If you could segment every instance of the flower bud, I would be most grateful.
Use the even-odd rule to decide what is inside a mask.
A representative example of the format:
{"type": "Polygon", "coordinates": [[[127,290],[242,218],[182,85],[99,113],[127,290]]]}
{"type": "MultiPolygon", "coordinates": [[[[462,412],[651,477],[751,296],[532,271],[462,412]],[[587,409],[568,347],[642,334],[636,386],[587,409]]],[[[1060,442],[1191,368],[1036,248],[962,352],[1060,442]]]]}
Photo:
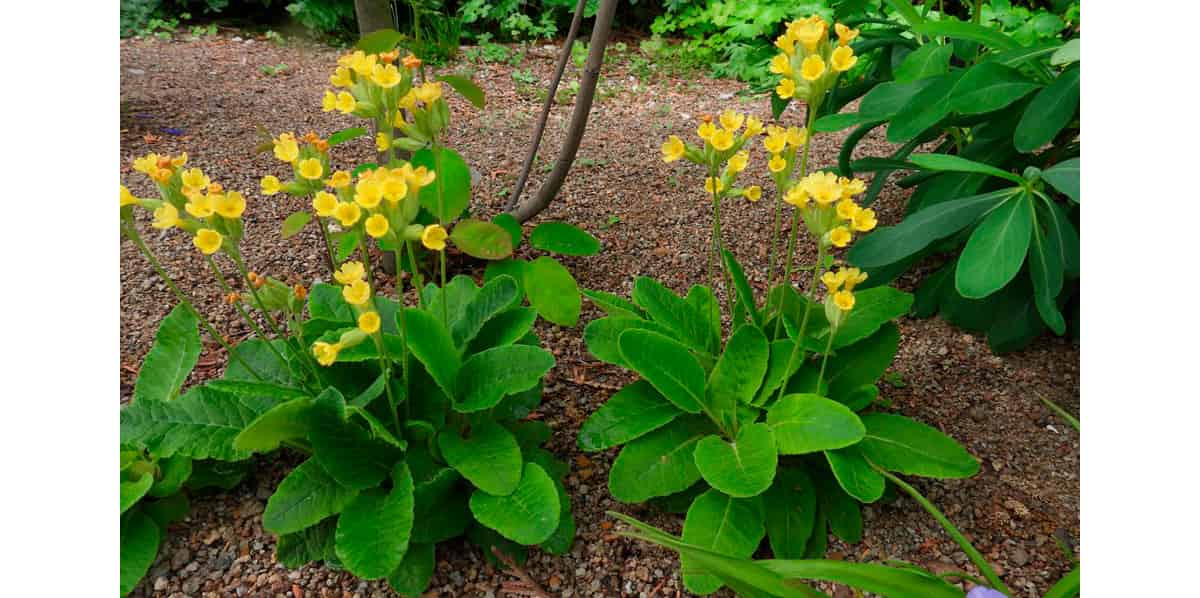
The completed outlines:
{"type": "Polygon", "coordinates": [[[301,301],[305,300],[307,296],[307,290],[304,286],[300,284],[296,284],[293,288],[293,293],[296,298],[301,301]]]}

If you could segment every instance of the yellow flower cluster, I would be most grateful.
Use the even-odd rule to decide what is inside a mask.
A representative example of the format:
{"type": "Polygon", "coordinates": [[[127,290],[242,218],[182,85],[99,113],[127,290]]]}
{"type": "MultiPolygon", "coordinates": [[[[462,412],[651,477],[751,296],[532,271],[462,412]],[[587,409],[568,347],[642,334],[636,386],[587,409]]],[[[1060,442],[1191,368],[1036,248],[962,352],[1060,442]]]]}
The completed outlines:
{"type": "Polygon", "coordinates": [[[122,184],[120,200],[121,206],[136,206],[153,211],[152,227],[159,229],[179,228],[193,235],[193,244],[205,255],[215,254],[228,241],[233,248],[240,240],[243,230],[240,220],[247,206],[245,195],[237,191],[227,191],[199,168],[183,168],[187,162],[187,154],[173,158],[152,153],[134,159],[134,169],[158,183],[161,199],[138,199],[122,184]]]}
{"type": "Polygon", "coordinates": [[[784,201],[802,210],[802,214],[810,230],[830,245],[841,248],[845,247],[852,241],[854,232],[867,232],[875,228],[877,222],[874,210],[861,208],[852,198],[865,192],[865,185],[860,179],[850,179],[827,172],[817,172],[809,175],[791,187],[784,197],[784,201]]]}
{"type": "Polygon", "coordinates": [[[691,146],[676,135],[670,135],[661,148],[663,162],[669,163],[683,158],[693,163],[708,167],[710,171],[721,171],[721,177],[708,176],[705,180],[706,193],[719,195],[729,189],[732,194],[739,195],[751,201],[757,201],[761,196],[761,188],[753,186],[742,189],[733,187],[737,177],[749,165],[749,152],[743,148],[748,140],[762,133],[764,129],[762,121],[753,116],[727,109],[714,120],[711,116],[703,116],[696,135],[704,142],[702,147],[691,146]]]}
{"type": "Polygon", "coordinates": [[[805,100],[811,104],[816,103],[832,85],[838,74],[847,71],[856,64],[857,58],[849,44],[859,35],[859,31],[838,23],[834,27],[838,40],[834,45],[829,38],[828,23],[817,14],[790,22],[784,33],[776,39],[775,46],[781,51],[769,63],[769,71],[782,77],[775,91],[778,96],[785,99],[795,98],[805,100]]]}
{"type": "Polygon", "coordinates": [[[320,341],[314,342],[311,349],[319,364],[323,366],[333,365],[341,350],[360,344],[368,335],[377,335],[381,327],[381,319],[372,302],[372,289],[366,279],[367,272],[360,261],[350,261],[342,264],[334,274],[334,278],[342,287],[342,297],[350,305],[357,315],[357,328],[343,333],[337,342],[331,343],[320,341]]]}
{"type": "Polygon", "coordinates": [[[826,271],[821,278],[822,282],[826,287],[834,305],[843,312],[851,311],[855,304],[854,287],[863,282],[867,279],[867,274],[862,272],[857,268],[841,268],[838,272],[826,271]]]}

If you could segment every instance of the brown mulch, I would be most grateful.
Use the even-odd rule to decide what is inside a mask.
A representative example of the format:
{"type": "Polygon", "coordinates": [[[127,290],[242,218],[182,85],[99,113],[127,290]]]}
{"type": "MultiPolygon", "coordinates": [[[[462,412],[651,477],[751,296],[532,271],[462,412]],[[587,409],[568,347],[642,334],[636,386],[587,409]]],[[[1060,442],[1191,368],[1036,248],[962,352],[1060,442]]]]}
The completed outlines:
{"type": "MultiPolygon", "coordinates": [[[[1045,337],[1021,353],[994,357],[981,336],[961,332],[938,319],[903,319],[901,349],[891,369],[903,382],[881,388],[897,410],[937,427],[963,442],[984,466],[970,481],[915,481],[998,567],[1017,596],[1038,596],[1070,568],[1054,537],[1076,547],[1079,539],[1079,436],[1038,402],[1041,395],[1079,413],[1079,345],[1073,341],[1045,337]]],[[[286,241],[278,237],[283,218],[304,206],[302,200],[258,195],[258,179],[265,174],[285,174],[270,154],[253,154],[259,125],[272,133],[311,130],[325,135],[355,123],[351,117],[320,112],[320,96],[339,51],[328,47],[240,40],[229,35],[200,41],[124,40],[121,45],[121,175],[136,195],[152,195],[152,185],[130,167],[133,157],[149,152],[189,154],[191,160],[228,188],[247,192],[245,258],[257,272],[304,284],[326,277],[318,232],[311,227],[286,241]],[[259,66],[288,64],[283,74],[266,76],[259,66]]],[[[659,144],[669,134],[692,135],[699,115],[733,105],[768,117],[767,100],[740,97],[741,83],[697,77],[639,82],[619,64],[605,67],[606,91],[595,106],[576,164],[556,201],[539,220],[561,219],[588,229],[605,243],[600,256],[565,260],[582,286],[627,295],[636,275],[651,275],[679,291],[705,279],[710,205],[701,194],[702,172],[659,160],[659,144]]],[[[606,489],[607,471],[617,451],[580,455],[573,441],[581,422],[632,376],[589,357],[581,338],[582,328],[600,312],[587,305],[579,325],[570,330],[539,324],[539,333],[559,362],[547,380],[541,416],[556,431],[549,448],[573,464],[567,481],[579,530],[572,553],[559,558],[533,551],[525,569],[550,594],[566,596],[684,596],[673,553],[617,537],[605,510],[619,510],[678,533],[683,518],[613,501],[606,489]]],[[[275,485],[297,461],[289,456],[260,460],[251,479],[231,492],[194,497],[191,516],[173,527],[157,561],[135,596],[390,596],[383,581],[365,582],[319,565],[289,572],[273,560],[274,539],[260,528],[260,515],[275,485]]],[[[481,112],[454,97],[451,143],[481,175],[472,209],[488,218],[499,210],[516,179],[541,101],[515,82],[509,65],[457,65],[469,69],[488,94],[489,107],[481,112]]],[[[941,571],[972,569],[951,539],[909,499],[865,508],[865,539],[855,546],[832,542],[833,557],[859,561],[905,560],[941,571]]],[[[121,397],[128,400],[139,363],[152,342],[156,326],[175,301],[130,242],[121,242],[121,397]]],[[[184,234],[152,230],[142,214],[141,231],[171,273],[224,333],[235,341],[248,336],[184,234]]],[[[465,541],[440,546],[432,596],[495,596],[516,579],[490,565],[465,541]]],[[[761,294],[764,288],[773,196],[767,191],[760,203],[733,202],[723,211],[727,240],[761,294]]],[[[570,106],[555,108],[529,188],[535,190],[556,155],[570,112],[570,106]]],[[[907,193],[891,185],[875,205],[883,225],[895,223],[902,214],[907,193]]],[[[553,69],[554,48],[536,47],[516,69],[531,69],[544,86],[553,69]]],[[[221,375],[223,352],[208,340],[192,383],[221,375]]],[[[369,159],[371,147],[364,141],[334,149],[335,161],[344,168],[369,159]]],[[[841,140],[831,134],[814,141],[813,164],[833,163],[841,140]]],[[[750,171],[767,190],[764,152],[754,151],[750,171]]],[[[877,136],[864,143],[865,152],[882,155],[885,143],[877,136]]],[[[794,124],[801,117],[792,110],[783,119],[794,124]]],[[[911,290],[911,274],[898,283],[911,290]]]]}

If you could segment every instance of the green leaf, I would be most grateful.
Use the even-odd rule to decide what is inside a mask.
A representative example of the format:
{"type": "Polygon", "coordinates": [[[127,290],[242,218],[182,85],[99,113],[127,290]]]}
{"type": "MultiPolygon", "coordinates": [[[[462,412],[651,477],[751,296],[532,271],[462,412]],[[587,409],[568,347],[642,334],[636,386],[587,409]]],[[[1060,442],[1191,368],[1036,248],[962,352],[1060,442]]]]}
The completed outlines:
{"type": "Polygon", "coordinates": [[[368,134],[367,129],[362,127],[353,127],[340,130],[330,135],[327,140],[330,147],[338,145],[368,134]]]}
{"type": "Polygon", "coordinates": [[[882,475],[878,473],[862,455],[856,445],[844,448],[825,452],[824,454],[837,481],[847,494],[864,503],[870,503],[882,498],[886,485],[885,480],[882,475]]]}
{"type": "Polygon", "coordinates": [[[188,515],[190,508],[190,502],[186,493],[181,492],[176,493],[154,501],[149,501],[143,505],[140,510],[153,519],[162,530],[166,529],[170,524],[184,520],[188,515]]]}
{"type": "Polygon", "coordinates": [[[328,560],[337,558],[335,551],[335,532],[337,521],[335,517],[330,517],[313,526],[309,527],[297,532],[280,535],[276,543],[276,561],[291,569],[297,569],[311,562],[328,560]]]}
{"type": "Polygon", "coordinates": [[[920,80],[902,83],[893,81],[889,81],[878,84],[861,99],[859,113],[864,119],[871,118],[875,120],[889,120],[898,114],[913,98],[940,78],[929,78],[920,80]]]}
{"type": "Polygon", "coordinates": [[[959,81],[949,99],[949,109],[954,112],[967,115],[991,112],[1005,107],[1038,88],[1038,84],[1024,75],[1017,69],[993,62],[984,62],[969,68],[959,81]]]}
{"type": "Polygon", "coordinates": [[[632,294],[633,301],[647,312],[654,321],[676,332],[679,339],[696,349],[710,353],[716,348],[712,343],[712,335],[711,324],[697,308],[680,297],[657,281],[648,277],[638,277],[635,281],[632,294]]]}
{"type": "Polygon", "coordinates": [[[154,475],[150,473],[144,473],[134,481],[121,481],[120,486],[120,501],[121,513],[123,514],[146,495],[154,483],[154,475]]]}
{"type": "Polygon", "coordinates": [[[775,478],[778,455],[773,435],[766,424],[752,423],[741,428],[734,442],[728,443],[713,434],[698,441],[694,454],[696,465],[704,480],[714,488],[730,496],[741,498],[756,496],[767,490],[775,478]]]}
{"type": "Polygon", "coordinates": [[[414,527],[412,533],[412,542],[433,544],[462,535],[472,523],[473,519],[468,506],[468,492],[461,482],[462,478],[453,468],[441,468],[427,480],[415,485],[415,506],[414,527]]]}
{"type": "Polygon", "coordinates": [[[578,434],[578,446],[584,451],[595,452],[623,444],[649,433],[673,421],[681,412],[645,380],[637,380],[621,389],[585,421],[578,434]]]}
{"type": "Polygon", "coordinates": [[[233,448],[240,451],[265,453],[277,450],[281,443],[292,439],[305,438],[310,429],[309,421],[314,399],[297,399],[276,405],[249,423],[233,440],[233,448]]]}
{"type": "Polygon", "coordinates": [[[791,580],[819,580],[843,584],[867,592],[891,598],[962,598],[963,591],[951,585],[942,579],[918,570],[867,563],[833,560],[808,559],[804,560],[768,560],[756,561],[765,569],[791,580]]]}
{"type": "Polygon", "coordinates": [[[913,295],[890,287],[877,287],[857,292],[855,308],[844,317],[837,331],[833,346],[837,350],[851,345],[869,337],[892,320],[909,312],[913,302],[913,295]]]}
{"type": "Polygon", "coordinates": [[[490,494],[505,495],[512,493],[517,487],[522,477],[522,453],[515,437],[504,427],[490,420],[480,420],[478,424],[471,427],[465,438],[454,428],[446,428],[438,436],[438,445],[446,462],[474,485],[490,494]]]}
{"type": "Polygon", "coordinates": [[[450,325],[461,317],[466,307],[479,291],[479,288],[471,277],[459,274],[453,277],[444,290],[433,283],[428,283],[422,293],[426,306],[425,311],[441,319],[443,312],[443,300],[445,304],[446,326],[450,325]]]}
{"type": "Polygon", "coordinates": [[[773,341],[770,345],[770,361],[763,383],[752,404],[758,406],[766,404],[775,394],[781,384],[792,376],[805,363],[798,353],[793,360],[793,354],[795,347],[795,342],[789,339],[773,341]]]}
{"type": "Polygon", "coordinates": [[[549,252],[574,256],[588,256],[598,254],[601,249],[600,241],[586,231],[572,225],[562,222],[547,222],[539,225],[533,230],[530,236],[530,242],[533,247],[549,252]]]}
{"type": "Polygon", "coordinates": [[[588,298],[600,309],[609,316],[645,319],[646,315],[642,309],[632,302],[614,294],[598,290],[581,289],[581,293],[588,298]]]}
{"type": "Polygon", "coordinates": [[[336,388],[329,387],[316,398],[310,416],[309,440],[313,449],[313,456],[338,483],[350,489],[364,490],[376,486],[388,476],[397,460],[402,459],[402,451],[393,444],[377,440],[363,427],[347,421],[346,408],[343,397],[336,388]]]}
{"type": "Polygon", "coordinates": [[[725,349],[710,374],[706,390],[707,403],[711,410],[730,421],[734,418],[739,404],[749,404],[753,401],[767,371],[770,357],[770,347],[766,337],[758,327],[751,325],[743,325],[733,332],[726,344],[725,349]]]}
{"type": "Polygon", "coordinates": [[[502,212],[493,217],[491,222],[504,229],[509,233],[512,242],[512,246],[515,250],[520,244],[523,237],[523,230],[521,225],[512,214],[506,212],[502,212]]]}
{"type": "Polygon", "coordinates": [[[287,239],[299,233],[308,223],[311,219],[312,215],[308,212],[304,211],[299,211],[288,216],[283,222],[281,235],[283,239],[287,239]]]}
{"type": "Polygon", "coordinates": [[[773,432],[780,454],[787,455],[802,454],[845,447],[856,443],[863,439],[866,430],[856,414],[840,403],[814,394],[790,394],[784,396],[767,411],[767,424],[773,432]]]}
{"type": "Polygon", "coordinates": [[[1042,203],[1043,210],[1039,211],[1039,216],[1043,218],[1049,235],[1049,242],[1056,247],[1055,251],[1061,255],[1065,272],[1068,276],[1078,277],[1080,272],[1080,245],[1079,236],[1074,225],[1069,219],[1064,209],[1056,202],[1050,202],[1042,203]]]}
{"type": "Polygon", "coordinates": [[[231,490],[245,478],[249,470],[249,462],[194,461],[192,474],[186,482],[187,489],[198,490],[209,488],[219,488],[225,490],[231,490]]]}
{"type": "Polygon", "coordinates": [[[694,356],[681,344],[659,333],[645,330],[629,329],[622,333],[618,341],[622,358],[630,367],[649,382],[668,400],[680,409],[689,413],[698,413],[702,411],[705,398],[705,372],[694,356]]]}
{"type": "Polygon", "coordinates": [[[1048,590],[1043,598],[1074,598],[1080,594],[1080,566],[1076,565],[1074,569],[1065,575],[1048,590]]]}
{"type": "Polygon", "coordinates": [[[499,260],[511,256],[513,249],[509,232],[496,224],[468,218],[457,223],[451,232],[449,237],[459,249],[470,256],[487,260],[499,260]]]}
{"type": "Polygon", "coordinates": [[[433,150],[427,148],[416,151],[411,160],[413,167],[424,166],[428,169],[436,172],[437,179],[431,184],[422,187],[419,193],[419,199],[421,206],[441,222],[450,222],[457,218],[468,206],[471,196],[471,177],[469,168],[464,159],[456,151],[446,148],[439,148],[441,166],[436,166],[433,150]],[[439,200],[439,188],[442,193],[439,200]]]}
{"type": "Polygon", "coordinates": [[[843,491],[837,482],[823,472],[815,478],[818,489],[819,512],[827,519],[829,530],[840,539],[849,544],[861,542],[863,525],[862,520],[861,507],[859,503],[843,491]]]}
{"type": "Polygon", "coordinates": [[[1077,203],[1080,201],[1080,158],[1073,158],[1058,163],[1041,173],[1041,178],[1077,203]]]}
{"type": "Polygon", "coordinates": [[[805,470],[798,468],[780,468],[771,487],[763,496],[766,519],[766,529],[772,552],[776,558],[803,558],[808,541],[812,534],[816,518],[817,502],[816,488],[805,470]]]}
{"type": "Polygon", "coordinates": [[[266,397],[281,402],[295,399],[312,397],[307,390],[265,382],[258,382],[239,380],[217,379],[206,382],[205,386],[219,391],[242,396],[251,396],[266,397]]]}
{"type": "Polygon", "coordinates": [[[505,311],[491,318],[479,332],[469,346],[468,353],[476,353],[491,348],[502,346],[511,345],[527,335],[532,329],[537,317],[536,309],[523,307],[505,311]]]}
{"type": "Polygon", "coordinates": [[[351,322],[355,321],[353,309],[343,299],[340,286],[324,283],[318,283],[313,285],[309,292],[308,303],[308,310],[311,318],[338,322],[351,322]]]}
{"type": "Polygon", "coordinates": [[[888,141],[892,143],[903,143],[915,137],[937,123],[951,113],[951,107],[949,101],[963,75],[963,71],[955,70],[941,76],[928,79],[926,86],[917,93],[893,116],[886,135],[888,141]]]}
{"type": "Polygon", "coordinates": [[[674,332],[655,322],[638,318],[622,316],[614,316],[594,320],[585,327],[583,337],[589,352],[598,360],[624,367],[628,367],[620,353],[619,344],[619,336],[627,330],[637,329],[654,331],[668,337],[673,336],[674,332]]]}
{"type": "MultiPolygon", "coordinates": [[[[891,363],[899,347],[900,335],[898,327],[893,323],[885,321],[876,332],[867,338],[840,349],[827,360],[825,380],[827,385],[829,398],[845,403],[848,396],[863,386],[875,383],[883,374],[891,363]]],[[[813,389],[820,368],[815,363],[808,366],[798,378],[800,388],[813,389]]]]}
{"type": "MultiPolygon", "coordinates": [[[[752,555],[765,534],[763,505],[760,498],[735,498],[727,496],[716,490],[709,490],[697,498],[689,509],[683,527],[682,540],[687,543],[731,557],[745,559],[752,555]]],[[[709,594],[720,588],[724,584],[718,576],[694,571],[704,567],[698,567],[688,555],[681,555],[681,567],[685,587],[691,592],[698,594],[709,594]]]]}
{"type": "Polygon", "coordinates": [[[197,329],[198,319],[188,306],[178,303],[161,322],[155,336],[155,341],[144,360],[135,383],[132,401],[165,401],[174,399],[197,362],[201,348],[200,337],[197,329]]]}
{"type": "Polygon", "coordinates": [[[336,250],[335,261],[340,263],[349,259],[355,252],[359,248],[362,237],[362,233],[357,229],[352,229],[339,234],[335,235],[337,249],[336,250]]]}
{"type": "Polygon", "coordinates": [[[1068,41],[1050,57],[1050,64],[1054,66],[1060,66],[1080,61],[1080,39],[1076,38],[1068,41]]]}
{"type": "Polygon", "coordinates": [[[193,462],[190,458],[179,455],[158,460],[159,470],[158,478],[154,483],[149,492],[150,497],[162,498],[177,494],[191,474],[193,462]]]}
{"type": "Polygon", "coordinates": [[[1080,68],[1071,68],[1059,75],[1053,83],[1039,91],[1025,109],[1014,133],[1014,145],[1020,152],[1031,153],[1051,142],[1076,114],[1080,101],[1080,68]]]}
{"type": "Polygon", "coordinates": [[[233,448],[233,439],[251,422],[275,404],[268,398],[238,396],[203,387],[195,387],[181,397],[172,401],[142,401],[133,403],[121,411],[121,438],[123,443],[146,448],[161,458],[178,454],[196,459],[212,459],[235,461],[247,458],[250,453],[233,448]]]}
{"type": "Polygon", "coordinates": [[[445,74],[437,76],[437,80],[445,82],[477,108],[483,109],[486,103],[484,91],[470,79],[462,76],[445,74]]]}
{"type": "Polygon", "coordinates": [[[991,209],[1018,192],[1015,188],[1001,190],[940,203],[917,212],[895,226],[882,228],[858,241],[847,254],[848,261],[862,268],[877,268],[891,264],[916,254],[934,242],[947,237],[972,224],[991,209]]]}
{"type": "Polygon", "coordinates": [[[1033,286],[1035,305],[1043,321],[1058,335],[1064,334],[1066,327],[1065,320],[1056,303],[1056,299],[1063,286],[1063,256],[1057,252],[1059,247],[1049,241],[1048,236],[1038,222],[1034,227],[1028,252],[1029,273],[1033,286]]]}
{"type": "Polygon", "coordinates": [[[911,27],[915,32],[932,37],[941,36],[977,42],[995,50],[1009,50],[1017,48],[1021,45],[1011,37],[991,28],[980,25],[949,20],[930,21],[911,27]]]}
{"type": "Polygon", "coordinates": [[[162,533],[158,525],[147,515],[139,511],[135,511],[120,519],[120,592],[123,597],[131,592],[145,575],[156,558],[162,533]]]}
{"type": "Polygon", "coordinates": [[[526,265],[524,284],[530,303],[544,319],[561,326],[573,327],[577,324],[582,305],[582,301],[577,283],[569,271],[555,259],[547,256],[542,256],[530,262],[526,265]]]}
{"type": "Polygon", "coordinates": [[[559,524],[554,533],[546,540],[539,544],[542,550],[550,554],[559,555],[567,554],[571,550],[576,532],[576,524],[572,513],[570,500],[565,487],[560,480],[554,480],[560,503],[560,513],[559,524]]]}
{"type": "Polygon", "coordinates": [[[515,280],[508,276],[499,276],[485,284],[464,309],[463,315],[452,323],[450,332],[455,345],[461,349],[466,347],[469,342],[475,338],[489,320],[512,305],[517,300],[518,286],[515,280]]]}
{"type": "Polygon", "coordinates": [[[310,458],[296,468],[284,478],[268,501],[262,517],[263,529],[279,535],[297,532],[318,523],[327,517],[338,514],[359,492],[342,487],[315,459],[310,458]]]}
{"type": "Polygon", "coordinates": [[[404,35],[390,28],[388,29],[381,29],[361,37],[355,45],[355,48],[362,51],[367,54],[374,54],[385,53],[391,51],[405,39],[404,35]]]}
{"type": "Polygon", "coordinates": [[[424,365],[426,370],[446,395],[455,397],[456,389],[456,382],[462,366],[457,349],[449,332],[439,319],[429,312],[414,308],[403,310],[403,316],[407,327],[409,347],[415,357],[424,365]]]}
{"type": "Polygon", "coordinates": [[[387,577],[388,584],[392,590],[403,596],[414,598],[421,596],[428,587],[433,575],[435,566],[435,545],[428,543],[414,543],[410,544],[400,565],[392,572],[387,577]]]}
{"type": "Polygon", "coordinates": [[[927,44],[906,55],[904,61],[894,69],[894,80],[899,83],[905,83],[925,78],[945,74],[949,69],[950,61],[954,48],[950,45],[927,44]]]}
{"type": "Polygon", "coordinates": [[[526,545],[538,544],[548,539],[556,530],[560,521],[561,508],[557,489],[552,479],[540,466],[526,462],[518,487],[508,495],[496,496],[479,489],[470,497],[470,509],[480,523],[496,531],[509,540],[526,545]]]}
{"type": "Polygon", "coordinates": [[[1029,248],[1033,226],[1033,210],[1032,197],[1027,194],[1022,194],[1003,203],[988,215],[972,233],[961,253],[956,271],[955,286],[960,294],[968,298],[984,298],[1001,289],[1015,277],[1020,270],[1029,248]]]}
{"type": "Polygon", "coordinates": [[[862,416],[862,421],[866,428],[866,435],[859,447],[863,455],[873,463],[887,470],[910,475],[939,478],[964,478],[973,476],[979,469],[979,462],[954,440],[931,427],[902,416],[882,413],[875,413],[862,416]]]}
{"type": "Polygon", "coordinates": [[[638,503],[657,496],[667,496],[687,489],[701,478],[694,459],[694,449],[699,440],[716,431],[710,421],[701,417],[682,417],[626,444],[613,462],[608,483],[609,489],[613,497],[620,501],[628,503],[638,503]]]}
{"type": "Polygon", "coordinates": [[[712,347],[706,353],[715,354],[720,351],[722,332],[721,314],[719,301],[712,289],[703,285],[695,284],[690,287],[684,300],[689,305],[702,317],[700,333],[707,335],[705,341],[707,347],[712,347]]]}
{"type": "Polygon", "coordinates": [[[1020,176],[989,165],[954,155],[933,153],[931,154],[917,154],[909,157],[910,162],[928,170],[962,172],[983,174],[1006,179],[1019,184],[1024,181],[1020,176]]]}
{"type": "Polygon", "coordinates": [[[490,261],[486,265],[483,279],[485,284],[502,275],[506,275],[514,279],[518,285],[518,294],[522,299],[522,303],[526,293],[524,282],[525,278],[525,272],[528,267],[528,262],[510,257],[504,260],[490,261]]]}
{"type": "Polygon", "coordinates": [[[363,579],[379,579],[387,576],[399,567],[407,551],[414,518],[414,487],[411,474],[406,464],[399,462],[392,475],[393,485],[391,490],[385,493],[382,489],[374,489],[360,494],[347,504],[338,518],[335,540],[336,555],[349,572],[363,579]]]}
{"type": "Polygon", "coordinates": [[[553,355],[541,347],[518,344],[492,348],[473,355],[462,365],[456,384],[458,392],[454,406],[456,411],[467,413],[492,408],[506,395],[519,393],[534,387],[555,364],[553,355]]]}
{"type": "Polygon", "coordinates": [[[722,253],[726,269],[733,281],[738,301],[750,316],[755,326],[759,328],[763,328],[763,318],[757,307],[752,289],[741,266],[731,252],[723,249],[722,253]]]}

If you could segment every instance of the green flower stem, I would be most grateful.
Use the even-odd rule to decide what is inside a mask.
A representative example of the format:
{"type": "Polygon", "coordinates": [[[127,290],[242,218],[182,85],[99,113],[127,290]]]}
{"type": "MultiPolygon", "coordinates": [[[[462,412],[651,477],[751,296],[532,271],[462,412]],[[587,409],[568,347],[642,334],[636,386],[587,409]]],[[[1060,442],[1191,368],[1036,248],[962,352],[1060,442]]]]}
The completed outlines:
{"type": "MultiPolygon", "coordinates": [[[[733,309],[733,287],[731,279],[731,275],[723,265],[723,239],[720,218],[720,204],[723,194],[717,190],[717,177],[714,173],[713,196],[713,248],[714,260],[717,265],[717,269],[722,272],[721,280],[726,285],[726,308],[732,319],[733,309]]],[[[714,283],[714,291],[717,289],[714,283]]]]}
{"type": "MultiPolygon", "coordinates": [[[[282,364],[286,367],[288,360],[271,345],[270,338],[253,319],[249,315],[241,304],[240,298],[234,305],[239,314],[243,319],[251,328],[258,337],[268,341],[268,345],[278,358],[282,364]]],[[[205,257],[206,262],[209,266],[223,293],[228,295],[234,292],[224,277],[211,255],[205,257]]]]}
{"type": "MultiPolygon", "coordinates": [[[[303,347],[301,342],[297,341],[295,346],[290,342],[294,339],[287,335],[287,330],[282,330],[269,311],[258,292],[257,288],[249,278],[249,273],[240,255],[236,252],[229,252],[230,256],[238,270],[243,282],[250,291],[258,309],[262,312],[269,327],[275,335],[283,340],[285,346],[297,362],[305,364],[309,374],[313,376],[315,380],[319,380],[319,375],[312,357],[303,347]]],[[[267,344],[271,345],[269,339],[267,344]]]]}
{"type": "MultiPolygon", "coordinates": [[[[794,206],[791,230],[789,239],[783,284],[790,285],[792,269],[799,228],[800,208],[794,206]]],[[[814,133],[812,129],[815,122],[816,110],[810,105],[808,109],[805,140],[802,149],[798,178],[803,179],[807,174],[808,162],[811,143],[814,133]]],[[[782,319],[782,295],[780,301],[780,320],[777,320],[774,332],[774,338],[778,338],[782,319]]],[[[814,272],[819,271],[823,256],[818,246],[819,254],[814,272]]],[[[768,285],[768,294],[773,286],[768,285]]]]}
{"type": "MultiPolygon", "coordinates": [[[[785,371],[785,378],[778,390],[776,400],[782,397],[787,385],[787,378],[786,373],[791,371],[796,361],[801,355],[811,310],[808,304],[812,300],[819,277],[821,269],[818,265],[824,260],[824,246],[818,242],[817,267],[813,267],[813,275],[810,281],[805,297],[809,301],[804,304],[804,314],[794,347],[789,357],[785,371]]],[[[782,296],[780,306],[780,321],[784,316],[782,310],[782,296]]],[[[777,320],[777,329],[779,322],[777,320]]]]}
{"type": "Polygon", "coordinates": [[[831,349],[833,341],[836,335],[837,330],[836,326],[831,326],[828,339],[825,350],[822,356],[821,365],[814,393],[819,394],[825,372],[828,359],[831,349]]]}
{"type": "Polygon", "coordinates": [[[439,251],[441,296],[442,317],[444,325],[449,327],[448,316],[448,304],[446,298],[446,264],[445,249],[439,251]]]}
{"type": "Polygon", "coordinates": [[[976,566],[988,581],[991,588],[999,591],[1009,597],[1013,594],[983,556],[966,538],[958,529],[937,507],[914,488],[898,477],[872,463],[873,468],[899,488],[908,494],[933,517],[962,549],[976,566]]]}
{"type": "MultiPolygon", "coordinates": [[[[407,244],[400,241],[397,233],[397,248],[395,253],[396,271],[396,290],[399,303],[398,328],[400,332],[402,352],[401,360],[402,380],[405,391],[404,406],[406,421],[409,415],[409,402],[408,398],[409,390],[409,381],[407,335],[406,319],[404,314],[405,304],[402,262],[404,250],[407,244]]],[[[399,423],[397,420],[398,433],[403,435],[403,429],[399,427],[399,423]]]]}
{"type": "MultiPolygon", "coordinates": [[[[424,285],[423,276],[421,275],[419,267],[416,261],[416,249],[413,241],[406,241],[407,251],[414,282],[414,286],[417,291],[418,300],[418,304],[421,309],[425,308],[423,293],[424,285]]],[[[399,273],[399,262],[397,268],[399,273]]]]}
{"type": "MultiPolygon", "coordinates": [[[[371,335],[376,345],[379,356],[379,361],[381,372],[385,379],[385,390],[388,398],[392,420],[398,433],[402,433],[397,414],[397,404],[391,385],[391,366],[381,334],[378,333],[371,335]]],[[[376,282],[369,255],[369,250],[366,240],[366,235],[360,235],[360,242],[359,249],[364,261],[364,265],[367,272],[372,306],[378,314],[377,307],[374,302],[378,287],[376,282]]],[[[399,285],[399,272],[396,279],[399,285]]]]}
{"type": "Polygon", "coordinates": [[[329,236],[327,219],[323,217],[317,216],[318,226],[320,228],[325,247],[327,252],[331,276],[337,269],[337,261],[331,240],[329,236]]]}
{"type": "Polygon", "coordinates": [[[781,182],[776,179],[776,199],[774,209],[774,218],[770,244],[770,249],[768,271],[768,294],[774,285],[775,268],[778,250],[778,238],[781,225],[781,219],[783,199],[785,191],[781,182]]]}
{"type": "MultiPolygon", "coordinates": [[[[432,140],[432,152],[434,160],[435,174],[435,185],[437,200],[439,225],[445,228],[446,224],[443,217],[445,212],[444,207],[443,174],[441,170],[441,147],[435,134],[432,140]]],[[[446,297],[446,269],[445,252],[444,248],[439,253],[440,267],[441,297],[443,324],[449,327],[448,316],[448,307],[446,297]]]]}
{"type": "Polygon", "coordinates": [[[231,358],[239,362],[256,381],[263,382],[264,378],[243,358],[235,352],[233,348],[208,320],[201,314],[181,291],[150,250],[142,240],[133,223],[130,220],[127,224],[123,224],[122,231],[137,247],[175,296],[177,300],[199,320],[209,335],[223,347],[231,358]]]}

